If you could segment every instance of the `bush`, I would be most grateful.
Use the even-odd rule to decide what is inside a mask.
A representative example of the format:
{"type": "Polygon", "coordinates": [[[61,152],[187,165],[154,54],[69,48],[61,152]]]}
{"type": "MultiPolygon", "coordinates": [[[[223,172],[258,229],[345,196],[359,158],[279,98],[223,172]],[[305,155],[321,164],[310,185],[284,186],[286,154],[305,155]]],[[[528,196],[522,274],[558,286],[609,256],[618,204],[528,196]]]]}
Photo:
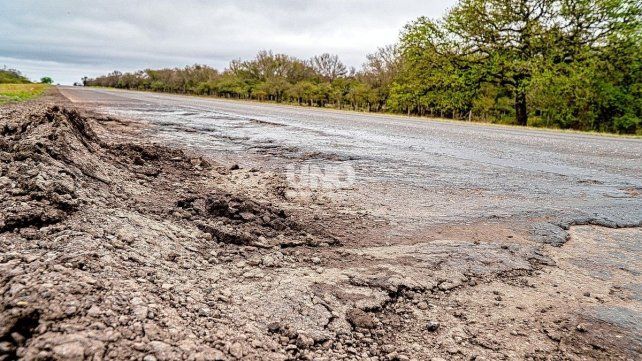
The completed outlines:
{"type": "Polygon", "coordinates": [[[616,131],[621,134],[642,134],[642,120],[634,115],[630,114],[625,114],[624,116],[616,117],[613,124],[616,131]]]}

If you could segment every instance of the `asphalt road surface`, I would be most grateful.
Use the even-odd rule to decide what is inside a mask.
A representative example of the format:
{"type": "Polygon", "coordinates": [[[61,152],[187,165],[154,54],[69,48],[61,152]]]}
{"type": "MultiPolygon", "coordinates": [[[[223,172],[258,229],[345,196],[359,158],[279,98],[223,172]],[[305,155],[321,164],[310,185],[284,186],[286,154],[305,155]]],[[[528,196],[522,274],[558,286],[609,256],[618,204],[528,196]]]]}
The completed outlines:
{"type": "Polygon", "coordinates": [[[61,92],[72,101],[115,116],[147,121],[155,127],[154,136],[172,144],[190,147],[200,152],[224,155],[233,163],[294,173],[293,186],[302,191],[324,192],[331,197],[352,200],[373,217],[387,220],[392,226],[390,232],[371,237],[386,240],[430,234],[430,230],[457,225],[492,225],[492,229],[523,229],[552,243],[561,241],[545,222],[562,225],[592,223],[636,226],[642,218],[642,140],[612,137],[430,120],[309,108],[127,91],[64,87],[61,92]],[[302,179],[308,176],[317,180],[302,179]]]}

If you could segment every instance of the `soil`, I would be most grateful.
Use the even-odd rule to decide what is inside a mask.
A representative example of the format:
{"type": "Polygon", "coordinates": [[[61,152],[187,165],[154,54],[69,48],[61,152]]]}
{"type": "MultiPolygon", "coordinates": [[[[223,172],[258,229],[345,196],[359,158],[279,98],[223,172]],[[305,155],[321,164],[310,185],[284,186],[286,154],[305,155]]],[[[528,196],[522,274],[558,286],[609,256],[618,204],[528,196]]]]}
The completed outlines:
{"type": "Polygon", "coordinates": [[[381,225],[374,218],[334,202],[295,202],[286,195],[289,186],[281,174],[223,165],[217,159],[154,143],[141,136],[145,123],[126,121],[78,109],[54,90],[42,99],[0,108],[0,360],[344,360],[636,359],[642,351],[639,266],[640,228],[610,229],[601,224],[568,225],[563,245],[528,241],[469,240],[446,237],[458,232],[443,229],[444,239],[375,246],[361,236],[381,225]],[[609,258],[608,250],[590,257],[604,242],[623,245],[617,259],[609,258]]]}

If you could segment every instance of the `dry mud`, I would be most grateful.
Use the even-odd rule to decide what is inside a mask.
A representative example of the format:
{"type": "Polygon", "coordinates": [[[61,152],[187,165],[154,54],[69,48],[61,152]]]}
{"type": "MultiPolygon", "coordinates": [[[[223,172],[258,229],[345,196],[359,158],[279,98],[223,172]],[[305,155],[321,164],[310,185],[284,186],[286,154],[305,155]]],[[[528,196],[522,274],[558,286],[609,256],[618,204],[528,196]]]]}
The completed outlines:
{"type": "Polygon", "coordinates": [[[360,235],[377,221],[330,202],[306,203],[285,197],[288,187],[281,174],[224,166],[215,160],[149,142],[138,136],[144,125],[77,110],[57,93],[39,100],[0,109],[0,360],[310,360],[358,360],[635,359],[641,352],[640,228],[609,229],[599,225],[569,226],[562,247],[526,240],[469,241],[463,238],[371,247],[360,235]]]}

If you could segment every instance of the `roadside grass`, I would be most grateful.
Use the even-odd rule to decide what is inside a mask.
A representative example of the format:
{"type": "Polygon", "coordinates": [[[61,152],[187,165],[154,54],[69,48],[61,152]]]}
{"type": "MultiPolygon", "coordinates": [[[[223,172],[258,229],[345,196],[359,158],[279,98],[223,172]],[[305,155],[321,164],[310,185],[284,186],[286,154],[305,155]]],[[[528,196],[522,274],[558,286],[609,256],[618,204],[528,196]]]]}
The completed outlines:
{"type": "Polygon", "coordinates": [[[0,104],[4,104],[10,102],[19,101],[23,101],[31,99],[41,95],[41,94],[51,86],[47,84],[0,84],[0,104]]]}

